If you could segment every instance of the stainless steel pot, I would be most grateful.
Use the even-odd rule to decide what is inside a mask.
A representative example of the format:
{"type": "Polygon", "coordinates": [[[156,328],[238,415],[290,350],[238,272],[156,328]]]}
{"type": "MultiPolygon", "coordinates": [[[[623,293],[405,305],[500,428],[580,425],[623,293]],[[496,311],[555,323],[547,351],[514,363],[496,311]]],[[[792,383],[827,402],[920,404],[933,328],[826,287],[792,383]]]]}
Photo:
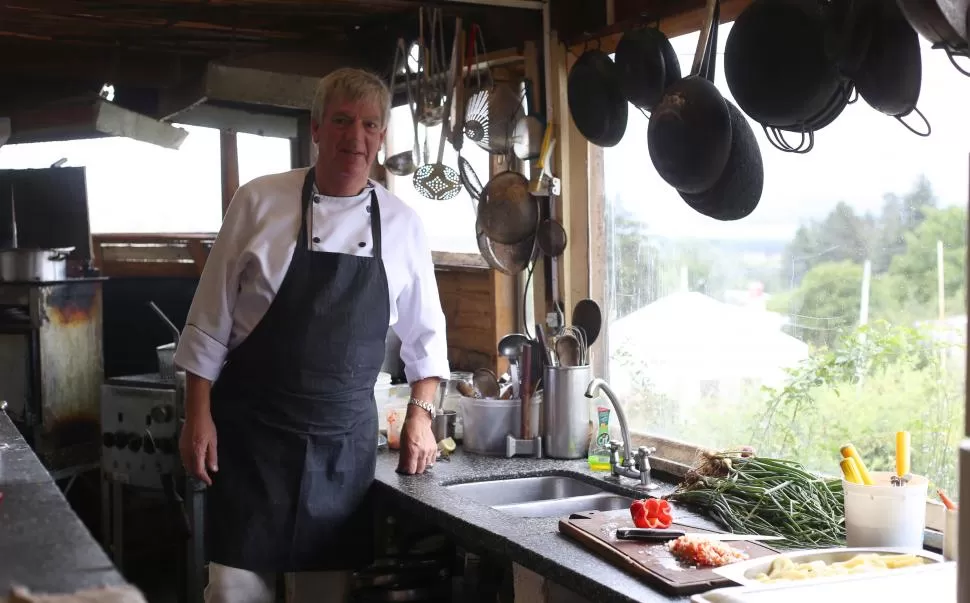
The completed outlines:
{"type": "Polygon", "coordinates": [[[160,376],[164,379],[174,381],[176,377],[176,370],[174,361],[174,357],[176,349],[176,343],[169,343],[155,347],[157,355],[160,376]]]}
{"type": "Polygon", "coordinates": [[[66,259],[75,247],[49,249],[12,248],[0,250],[0,281],[31,281],[44,282],[62,280],[66,279],[66,259]]]}

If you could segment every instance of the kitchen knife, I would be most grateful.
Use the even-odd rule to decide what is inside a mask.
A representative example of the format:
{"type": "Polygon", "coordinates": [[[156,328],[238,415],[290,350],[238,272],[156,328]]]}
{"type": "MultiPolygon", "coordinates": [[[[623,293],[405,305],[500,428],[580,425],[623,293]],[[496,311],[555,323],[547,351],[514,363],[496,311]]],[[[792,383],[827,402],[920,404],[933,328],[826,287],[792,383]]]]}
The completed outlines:
{"type": "Polygon", "coordinates": [[[744,535],[725,533],[684,532],[679,530],[667,529],[635,528],[618,528],[615,533],[618,540],[634,540],[658,542],[670,541],[682,536],[704,537],[722,541],[761,541],[784,540],[780,536],[757,535],[744,535]]]}

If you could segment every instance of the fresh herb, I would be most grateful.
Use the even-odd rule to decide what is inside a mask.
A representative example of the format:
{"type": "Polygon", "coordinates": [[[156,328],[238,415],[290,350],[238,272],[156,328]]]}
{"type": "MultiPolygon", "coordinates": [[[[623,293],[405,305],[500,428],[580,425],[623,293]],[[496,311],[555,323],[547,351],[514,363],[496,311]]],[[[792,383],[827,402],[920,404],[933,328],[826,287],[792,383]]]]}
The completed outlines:
{"type": "Polygon", "coordinates": [[[798,463],[790,460],[757,457],[749,450],[716,453],[704,452],[700,464],[692,469],[674,492],[666,497],[670,501],[694,505],[702,508],[727,529],[735,533],[770,535],[785,538],[776,545],[792,549],[836,547],[845,545],[843,490],[840,479],[823,478],[811,473],[798,463]]]}

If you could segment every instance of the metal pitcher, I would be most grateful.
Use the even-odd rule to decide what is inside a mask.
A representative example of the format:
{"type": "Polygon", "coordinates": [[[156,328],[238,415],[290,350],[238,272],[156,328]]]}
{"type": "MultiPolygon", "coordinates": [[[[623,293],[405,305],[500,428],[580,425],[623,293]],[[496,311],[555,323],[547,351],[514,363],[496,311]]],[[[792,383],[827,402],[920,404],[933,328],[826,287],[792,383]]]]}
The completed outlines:
{"type": "Polygon", "coordinates": [[[589,426],[590,418],[589,406],[590,400],[585,395],[586,388],[593,377],[591,365],[569,367],[561,366],[547,366],[545,370],[543,414],[544,421],[543,452],[545,456],[558,459],[577,459],[587,456],[590,434],[589,426]]]}

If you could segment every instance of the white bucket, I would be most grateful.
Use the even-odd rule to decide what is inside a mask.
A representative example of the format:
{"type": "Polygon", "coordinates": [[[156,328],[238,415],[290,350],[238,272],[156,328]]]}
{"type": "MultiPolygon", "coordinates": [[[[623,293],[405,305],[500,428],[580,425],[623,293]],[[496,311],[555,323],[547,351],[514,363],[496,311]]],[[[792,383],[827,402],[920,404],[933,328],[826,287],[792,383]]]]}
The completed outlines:
{"type": "Polygon", "coordinates": [[[892,486],[890,479],[894,472],[878,472],[870,471],[873,485],[854,484],[843,479],[847,547],[896,547],[923,548],[928,482],[926,478],[915,474],[905,486],[892,486]]]}

